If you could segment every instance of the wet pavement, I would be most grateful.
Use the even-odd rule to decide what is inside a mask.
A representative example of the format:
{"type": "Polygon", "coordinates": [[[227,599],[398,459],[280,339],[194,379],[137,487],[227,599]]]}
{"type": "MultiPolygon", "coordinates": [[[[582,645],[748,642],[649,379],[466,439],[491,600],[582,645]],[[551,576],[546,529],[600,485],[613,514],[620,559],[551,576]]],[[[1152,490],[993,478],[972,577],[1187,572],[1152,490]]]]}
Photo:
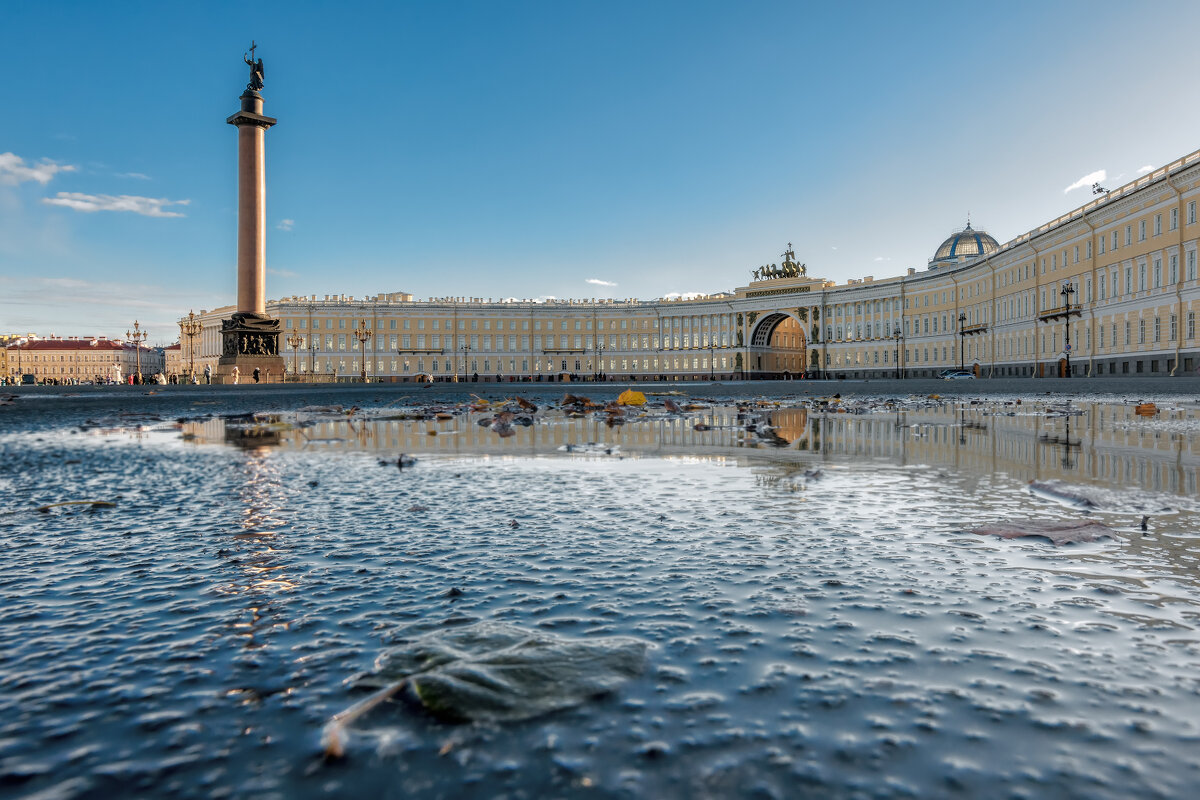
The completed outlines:
{"type": "Polygon", "coordinates": [[[1113,385],[1084,395],[1043,382],[907,382],[903,394],[882,383],[645,385],[646,406],[611,406],[622,386],[234,387],[22,392],[0,407],[0,532],[7,555],[0,568],[0,793],[49,797],[177,796],[584,797],[1187,797],[1200,781],[1200,502],[1200,407],[1187,385],[1113,385]],[[525,719],[446,722],[415,697],[398,694],[350,725],[343,758],[325,759],[320,737],[327,720],[370,694],[362,680],[383,652],[484,622],[576,642],[644,642],[645,665],[599,696],[525,719]],[[1115,532],[1107,539],[1056,546],[1045,538],[1004,539],[971,531],[1024,520],[1098,522],[1115,532]],[[565,391],[587,396],[588,405],[561,402],[565,391]],[[520,393],[537,411],[504,401],[520,393]]]}

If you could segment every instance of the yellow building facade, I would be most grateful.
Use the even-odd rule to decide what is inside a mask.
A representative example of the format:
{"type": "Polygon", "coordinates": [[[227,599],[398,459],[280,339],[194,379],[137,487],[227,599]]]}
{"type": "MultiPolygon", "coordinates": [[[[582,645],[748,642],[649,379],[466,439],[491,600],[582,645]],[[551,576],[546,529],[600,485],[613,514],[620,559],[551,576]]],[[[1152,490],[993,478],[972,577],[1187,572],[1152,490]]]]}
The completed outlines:
{"type": "Polygon", "coordinates": [[[146,377],[164,372],[163,354],[161,350],[102,337],[86,338],[41,338],[29,336],[7,345],[5,349],[9,374],[14,383],[19,382],[20,375],[32,375],[35,381],[65,384],[92,383],[120,383],[139,371],[146,377]]]}
{"type": "MultiPolygon", "coordinates": [[[[873,378],[930,376],[961,366],[982,377],[1083,375],[1170,376],[1195,372],[1200,363],[1195,317],[1200,309],[1197,263],[1200,151],[1196,151],[1005,243],[968,226],[942,243],[925,269],[886,279],[862,278],[839,284],[808,276],[789,246],[781,264],[755,269],[751,282],[730,292],[682,300],[497,301],[459,296],[416,301],[407,293],[294,297],[268,302],[267,313],[283,321],[280,346],[290,378],[351,381],[363,373],[377,381],[599,378],[620,380],[824,377],[873,378]]],[[[230,307],[201,312],[202,334],[185,342],[181,359],[215,367],[220,350],[220,321],[234,311],[230,307]]]]}

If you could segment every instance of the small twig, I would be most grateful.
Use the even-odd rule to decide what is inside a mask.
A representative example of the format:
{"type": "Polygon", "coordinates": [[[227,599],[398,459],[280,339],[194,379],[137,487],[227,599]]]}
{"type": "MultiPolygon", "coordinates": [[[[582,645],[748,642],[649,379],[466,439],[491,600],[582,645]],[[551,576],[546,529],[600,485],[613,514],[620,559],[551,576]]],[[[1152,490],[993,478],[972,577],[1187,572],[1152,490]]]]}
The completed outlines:
{"type": "Polygon", "coordinates": [[[365,715],[403,689],[407,681],[402,680],[371,695],[330,718],[323,728],[321,742],[321,746],[326,758],[338,759],[344,756],[348,727],[359,718],[365,715]]]}
{"type": "Polygon", "coordinates": [[[39,507],[34,510],[45,513],[52,508],[64,506],[79,505],[87,505],[96,508],[102,508],[115,507],[117,503],[109,501],[94,501],[87,500],[83,501],[68,501],[48,504],[39,507]]]}

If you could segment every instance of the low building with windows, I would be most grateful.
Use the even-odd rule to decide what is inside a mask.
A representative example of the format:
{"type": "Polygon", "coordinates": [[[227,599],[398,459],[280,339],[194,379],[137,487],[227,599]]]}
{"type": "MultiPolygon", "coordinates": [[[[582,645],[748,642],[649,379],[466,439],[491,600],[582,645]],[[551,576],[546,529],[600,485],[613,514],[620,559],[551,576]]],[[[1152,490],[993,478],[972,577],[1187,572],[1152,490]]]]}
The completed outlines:
{"type": "Polygon", "coordinates": [[[163,352],[159,349],[101,337],[87,338],[29,337],[6,346],[7,360],[13,376],[29,374],[39,383],[75,384],[80,383],[120,383],[139,371],[145,377],[162,372],[164,367],[163,352]]]}
{"type": "MultiPolygon", "coordinates": [[[[629,380],[824,377],[878,378],[931,376],[959,366],[984,376],[1123,375],[1168,376],[1195,372],[1200,365],[1196,318],[1200,303],[1197,263],[1200,151],[1195,151],[1004,243],[969,224],[937,246],[925,269],[886,279],[866,277],[841,284],[809,276],[789,245],[780,263],[754,269],[751,281],[731,291],[689,299],[520,301],[449,297],[416,300],[408,293],[384,293],[360,298],[332,295],[282,298],[268,303],[267,313],[283,322],[280,346],[290,378],[310,380],[353,380],[364,372],[373,381],[492,379],[558,380],[570,377],[629,380]]],[[[229,307],[202,312],[202,333],[194,341],[197,369],[216,364],[220,349],[220,323],[235,310],[229,307]]],[[[193,356],[186,342],[182,358],[193,356]]]]}

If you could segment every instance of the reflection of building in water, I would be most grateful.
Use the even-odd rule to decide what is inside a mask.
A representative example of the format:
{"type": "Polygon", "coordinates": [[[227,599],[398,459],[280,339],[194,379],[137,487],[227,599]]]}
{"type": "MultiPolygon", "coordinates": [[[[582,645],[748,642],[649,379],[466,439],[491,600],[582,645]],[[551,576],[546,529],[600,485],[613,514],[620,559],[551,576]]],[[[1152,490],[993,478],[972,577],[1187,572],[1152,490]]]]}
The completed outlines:
{"type": "MultiPolygon", "coordinates": [[[[297,451],[367,451],[393,455],[535,455],[559,452],[559,447],[595,442],[619,446],[621,454],[632,457],[694,453],[739,457],[755,447],[757,454],[812,462],[875,459],[892,464],[943,466],[974,474],[1006,473],[1021,481],[1050,478],[1110,484],[1183,494],[1196,492],[1200,450],[1197,437],[1173,435],[1151,427],[1129,407],[1091,404],[1080,417],[1053,417],[1023,410],[1009,417],[1005,406],[960,406],[860,415],[792,409],[763,409],[753,432],[734,408],[717,408],[684,417],[649,415],[611,428],[598,416],[574,418],[557,414],[540,414],[531,427],[514,427],[513,436],[505,438],[476,422],[490,414],[463,414],[448,420],[329,418],[298,426],[281,417],[261,417],[258,423],[237,422],[230,425],[219,419],[185,425],[185,432],[199,442],[276,441],[279,448],[297,451]]],[[[1197,418],[1196,411],[1163,413],[1162,417],[1197,418]]]]}
{"type": "MultiPolygon", "coordinates": [[[[941,243],[924,269],[889,278],[862,277],[842,284],[810,276],[789,245],[780,262],[753,269],[753,279],[730,291],[688,299],[527,301],[448,297],[415,301],[409,293],[293,297],[267,302],[267,312],[284,323],[286,366],[291,373],[328,380],[365,374],[374,380],[398,380],[515,377],[549,381],[565,373],[583,377],[704,379],[785,377],[808,373],[877,378],[929,376],[961,364],[982,376],[1052,376],[1070,369],[1073,374],[1162,376],[1191,373],[1200,365],[1198,247],[1200,240],[1200,150],[1093,199],[1003,244],[970,224],[941,243]],[[361,323],[366,341],[361,345],[353,332],[361,323]]],[[[234,310],[229,307],[205,312],[196,358],[198,368],[215,363],[220,350],[220,320],[234,310]]]]}
{"type": "MultiPolygon", "coordinates": [[[[1057,478],[1073,482],[1086,482],[1182,494],[1195,494],[1200,463],[1200,441],[1194,436],[1174,435],[1151,428],[1136,416],[1132,406],[1081,405],[1088,413],[1073,417],[1048,417],[1041,414],[1019,412],[1017,416],[994,415],[989,409],[949,407],[884,415],[832,415],[822,420],[822,452],[833,457],[876,458],[901,464],[949,465],[967,474],[1004,473],[1023,481],[1057,478]]],[[[1196,420],[1197,411],[1174,413],[1196,420]]]]}
{"type": "MultiPolygon", "coordinates": [[[[602,417],[591,416],[574,418],[561,415],[541,416],[529,427],[513,426],[513,436],[503,438],[489,428],[476,424],[479,419],[492,416],[486,413],[462,414],[448,420],[382,419],[334,417],[300,425],[291,424],[278,417],[263,417],[258,425],[214,419],[184,425],[184,435],[200,443],[276,442],[283,450],[326,451],[366,451],[386,453],[465,455],[529,455],[552,452],[565,445],[581,445],[595,442],[618,445],[632,457],[640,451],[659,455],[663,450],[706,448],[726,449],[744,446],[745,432],[741,430],[735,409],[723,408],[704,414],[685,417],[649,417],[609,428],[602,417]],[[697,422],[710,426],[711,430],[695,431],[697,422]]],[[[807,411],[789,411],[789,418],[803,418],[807,411]]]]}

